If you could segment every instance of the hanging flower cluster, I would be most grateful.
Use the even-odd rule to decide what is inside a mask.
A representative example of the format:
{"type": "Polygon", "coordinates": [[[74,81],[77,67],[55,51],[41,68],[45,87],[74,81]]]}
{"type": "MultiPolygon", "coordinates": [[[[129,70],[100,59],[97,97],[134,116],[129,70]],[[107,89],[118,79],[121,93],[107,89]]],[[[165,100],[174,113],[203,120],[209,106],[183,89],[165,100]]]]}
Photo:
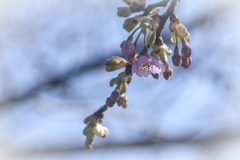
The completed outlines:
{"type": "Polygon", "coordinates": [[[169,29],[171,33],[171,37],[170,41],[175,44],[174,53],[172,57],[173,64],[176,66],[181,66],[188,69],[192,64],[191,49],[188,44],[190,40],[190,35],[188,31],[173,12],[176,4],[178,0],[172,0],[166,12],[159,16],[160,6],[165,7],[170,0],[164,0],[155,4],[146,5],[146,0],[123,0],[128,6],[118,8],[118,16],[123,17],[128,17],[133,13],[143,11],[143,14],[128,18],[124,21],[123,28],[128,32],[132,32],[128,38],[121,43],[120,47],[124,58],[115,56],[106,61],[106,71],[110,72],[125,68],[123,72],[119,73],[117,77],[112,79],[110,82],[110,87],[116,86],[114,90],[106,100],[105,104],[96,112],[85,119],[84,122],[87,126],[82,133],[86,136],[86,143],[85,141],[86,148],[91,149],[92,147],[94,136],[106,137],[108,134],[108,129],[102,126],[103,114],[107,109],[112,107],[116,104],[125,109],[128,105],[128,99],[126,95],[127,89],[131,81],[133,75],[135,74],[140,77],[147,77],[151,74],[153,78],[158,79],[162,75],[167,80],[172,78],[173,72],[167,57],[172,54],[172,50],[164,43],[161,33],[167,20],[170,19],[169,29]],[[138,41],[141,36],[143,37],[144,44],[141,51],[137,53],[138,41]],[[182,43],[181,56],[179,53],[178,44],[180,40],[182,43]],[[139,26],[135,29],[138,24],[139,26]]]}

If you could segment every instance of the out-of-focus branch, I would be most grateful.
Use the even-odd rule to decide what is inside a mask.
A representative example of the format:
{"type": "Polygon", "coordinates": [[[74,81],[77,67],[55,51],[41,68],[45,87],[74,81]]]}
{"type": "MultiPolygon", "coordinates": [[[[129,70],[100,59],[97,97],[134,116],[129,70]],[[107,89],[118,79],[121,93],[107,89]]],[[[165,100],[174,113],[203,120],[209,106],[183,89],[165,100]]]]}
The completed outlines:
{"type": "MultiPolygon", "coordinates": [[[[16,102],[30,98],[34,96],[36,92],[46,87],[54,87],[65,84],[66,82],[72,78],[79,76],[87,71],[91,70],[103,65],[107,57],[100,57],[98,60],[90,64],[88,63],[84,65],[80,65],[76,67],[71,68],[66,72],[58,76],[51,78],[48,80],[42,83],[38,84],[25,92],[25,93],[19,96],[13,97],[2,102],[0,102],[0,107],[8,104],[14,102],[16,102]]],[[[200,27],[210,21],[212,21],[219,17],[208,15],[210,14],[206,14],[201,17],[187,25],[190,31],[198,27],[200,27]]],[[[233,9],[233,7],[238,7],[236,6],[229,5],[227,7],[226,5],[217,8],[211,12],[215,13],[217,15],[221,13],[222,14],[229,11],[229,9],[233,9]]],[[[116,54],[115,52],[113,55],[120,55],[120,53],[116,54]]],[[[168,2],[165,0],[161,2],[158,3],[168,2]]],[[[168,40],[164,43],[168,44],[168,40]]],[[[163,38],[165,39],[164,36],[163,34],[163,38]]]]}
{"type": "MultiPolygon", "coordinates": [[[[211,136],[199,139],[194,138],[194,136],[192,135],[186,137],[181,139],[170,139],[162,137],[157,138],[155,137],[149,137],[149,139],[141,140],[133,142],[131,140],[129,143],[123,142],[125,143],[117,142],[107,143],[97,146],[95,146],[94,150],[102,149],[100,150],[114,149],[127,147],[131,148],[138,147],[144,147],[157,145],[158,147],[167,145],[176,144],[195,144],[203,146],[211,146],[219,144],[217,143],[221,143],[224,141],[229,141],[227,140],[234,141],[238,141],[240,137],[239,136],[239,131],[237,131],[232,134],[226,133],[221,133],[211,136]]],[[[76,152],[86,151],[85,147],[81,146],[76,146],[72,145],[74,146],[69,146],[65,148],[46,148],[24,152],[17,153],[15,154],[22,155],[34,155],[50,153],[63,153],[76,152]]]]}
{"type": "Polygon", "coordinates": [[[63,73],[60,75],[53,77],[49,79],[44,82],[37,84],[31,88],[21,95],[13,97],[2,102],[0,102],[0,107],[2,107],[8,104],[16,102],[33,97],[37,91],[39,91],[48,87],[56,87],[60,85],[64,85],[67,81],[88,71],[96,68],[102,66],[107,58],[108,57],[100,57],[99,59],[94,62],[84,64],[78,65],[80,66],[75,66],[67,71],[63,73]]]}

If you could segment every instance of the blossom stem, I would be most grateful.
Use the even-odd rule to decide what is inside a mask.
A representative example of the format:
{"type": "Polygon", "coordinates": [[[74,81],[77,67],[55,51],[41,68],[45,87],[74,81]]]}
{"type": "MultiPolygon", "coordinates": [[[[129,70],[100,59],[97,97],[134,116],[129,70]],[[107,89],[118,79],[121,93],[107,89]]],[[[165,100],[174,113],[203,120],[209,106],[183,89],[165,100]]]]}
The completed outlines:
{"type": "Polygon", "coordinates": [[[145,29],[144,36],[144,45],[147,49],[147,42],[146,35],[146,31],[145,29]]]}
{"type": "Polygon", "coordinates": [[[138,40],[143,30],[142,28],[138,35],[134,43],[135,48],[136,48],[138,40]]]}
{"type": "Polygon", "coordinates": [[[135,29],[131,35],[133,36],[137,30],[138,31],[141,27],[140,25],[139,27],[135,29]]]}

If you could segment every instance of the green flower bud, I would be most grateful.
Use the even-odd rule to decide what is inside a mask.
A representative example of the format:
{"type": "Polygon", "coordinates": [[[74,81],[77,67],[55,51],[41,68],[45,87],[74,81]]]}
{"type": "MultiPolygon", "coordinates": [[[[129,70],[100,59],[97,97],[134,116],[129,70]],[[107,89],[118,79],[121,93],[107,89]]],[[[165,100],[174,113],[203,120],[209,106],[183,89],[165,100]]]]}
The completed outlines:
{"type": "Polygon", "coordinates": [[[87,125],[83,131],[83,133],[86,137],[85,145],[87,149],[92,149],[94,135],[93,130],[94,127],[90,125],[87,125]]]}
{"type": "Polygon", "coordinates": [[[172,32],[176,31],[176,26],[178,23],[177,22],[173,22],[171,21],[169,25],[169,30],[172,32]]]}
{"type": "Polygon", "coordinates": [[[128,77],[125,72],[121,72],[118,76],[118,78],[119,82],[123,82],[124,83],[128,81],[128,77]]]}
{"type": "Polygon", "coordinates": [[[125,20],[123,26],[123,27],[127,32],[131,32],[135,27],[138,23],[135,19],[136,18],[129,18],[125,20]]]}
{"type": "Polygon", "coordinates": [[[112,57],[106,61],[106,71],[113,71],[126,67],[128,63],[127,61],[120,57],[112,57]]]}
{"type": "Polygon", "coordinates": [[[121,83],[120,86],[120,94],[126,93],[128,87],[127,83],[121,83]]]}
{"type": "Polygon", "coordinates": [[[95,135],[103,138],[107,136],[109,131],[108,130],[105,126],[104,128],[101,124],[95,124],[97,125],[93,127],[93,132],[95,135]]]}
{"type": "Polygon", "coordinates": [[[117,82],[117,78],[113,78],[110,82],[110,86],[113,87],[117,82]]]}
{"type": "Polygon", "coordinates": [[[92,149],[94,136],[87,136],[86,139],[85,143],[85,147],[90,150],[92,149]]]}
{"type": "Polygon", "coordinates": [[[125,95],[123,93],[118,100],[117,103],[118,106],[122,106],[125,101],[125,95]]]}
{"type": "Polygon", "coordinates": [[[125,98],[124,102],[122,106],[123,108],[127,108],[128,104],[128,99],[126,95],[125,98]]]}
{"type": "Polygon", "coordinates": [[[171,55],[172,54],[172,50],[165,44],[163,44],[160,48],[160,52],[164,52],[168,55],[171,55]]]}
{"type": "Polygon", "coordinates": [[[118,10],[117,15],[121,17],[125,17],[125,18],[131,15],[132,13],[131,9],[128,7],[119,7],[118,10]]]}
{"type": "Polygon", "coordinates": [[[188,34],[185,38],[185,39],[188,43],[190,40],[190,36],[191,38],[189,31],[188,34]]]}
{"type": "Polygon", "coordinates": [[[175,31],[173,32],[171,32],[171,43],[176,44],[177,42],[178,40],[179,42],[179,39],[177,35],[177,32],[175,31]]]}
{"type": "Polygon", "coordinates": [[[93,126],[89,125],[87,125],[83,131],[83,134],[86,136],[94,136],[93,130],[93,126]]]}
{"type": "Polygon", "coordinates": [[[182,39],[188,36],[189,36],[188,30],[186,28],[183,24],[177,24],[176,26],[176,30],[179,37],[182,39]]]}
{"type": "Polygon", "coordinates": [[[161,59],[165,66],[167,65],[168,61],[168,60],[167,56],[165,52],[160,52],[158,53],[159,59],[161,59]]]}
{"type": "Polygon", "coordinates": [[[155,43],[156,37],[156,31],[154,30],[155,31],[150,31],[147,38],[147,41],[149,45],[153,45],[155,43]]]}

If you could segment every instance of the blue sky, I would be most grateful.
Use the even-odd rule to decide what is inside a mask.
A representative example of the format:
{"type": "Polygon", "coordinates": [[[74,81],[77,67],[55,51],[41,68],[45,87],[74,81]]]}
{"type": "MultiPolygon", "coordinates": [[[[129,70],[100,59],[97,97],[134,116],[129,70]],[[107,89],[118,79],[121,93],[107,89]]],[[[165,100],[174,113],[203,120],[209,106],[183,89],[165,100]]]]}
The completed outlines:
{"type": "MultiPolygon", "coordinates": [[[[224,159],[230,153],[233,157],[240,157],[237,153],[240,144],[231,138],[226,138],[222,141],[218,140],[208,152],[204,141],[223,135],[232,136],[239,132],[239,98],[240,93],[239,76],[239,44],[240,31],[238,30],[239,22],[236,17],[239,13],[239,2],[232,0],[209,1],[205,0],[187,1],[182,0],[176,7],[176,12],[182,23],[190,30],[193,64],[189,70],[173,67],[174,73],[173,79],[168,81],[164,79],[140,78],[135,75],[127,93],[129,105],[126,110],[116,107],[107,111],[105,115],[103,125],[109,128],[110,134],[106,139],[95,138],[96,151],[90,152],[80,150],[84,147],[84,137],[81,132],[85,126],[82,122],[84,118],[98,109],[110,94],[112,90],[108,83],[118,72],[111,73],[105,72],[103,65],[74,76],[70,78],[63,84],[55,86],[45,86],[35,89],[38,85],[46,83],[50,79],[86,64],[93,63],[99,59],[112,56],[120,53],[120,43],[128,37],[128,33],[122,29],[123,18],[117,17],[117,7],[126,5],[119,0],[103,2],[99,0],[89,1],[62,0],[59,4],[58,0],[38,0],[11,1],[3,0],[0,4],[0,89],[0,155],[5,158],[20,160],[33,159],[69,159],[73,160],[78,158],[93,159],[101,155],[108,159],[120,155],[125,159],[140,158],[145,159],[151,155],[150,160],[157,156],[167,160],[176,159],[224,159]],[[126,144],[156,139],[180,140],[189,137],[197,143],[175,143],[160,145],[132,147],[112,148],[108,150],[100,147],[109,144],[126,144]],[[57,152],[36,154],[36,151],[55,150],[60,151],[69,149],[71,151],[62,153],[57,152]],[[21,97],[35,88],[34,92],[27,97],[17,101],[10,100],[21,97]],[[197,142],[203,139],[203,145],[197,142]],[[122,156],[121,151],[127,154],[122,156]],[[235,150],[229,147],[234,146],[235,150]],[[225,145],[221,145],[224,141],[225,145]]],[[[165,25],[164,35],[169,38],[169,33],[165,25]]],[[[165,39],[165,43],[169,43],[169,39],[165,39]]],[[[168,45],[173,49],[174,45],[168,45]]]]}

